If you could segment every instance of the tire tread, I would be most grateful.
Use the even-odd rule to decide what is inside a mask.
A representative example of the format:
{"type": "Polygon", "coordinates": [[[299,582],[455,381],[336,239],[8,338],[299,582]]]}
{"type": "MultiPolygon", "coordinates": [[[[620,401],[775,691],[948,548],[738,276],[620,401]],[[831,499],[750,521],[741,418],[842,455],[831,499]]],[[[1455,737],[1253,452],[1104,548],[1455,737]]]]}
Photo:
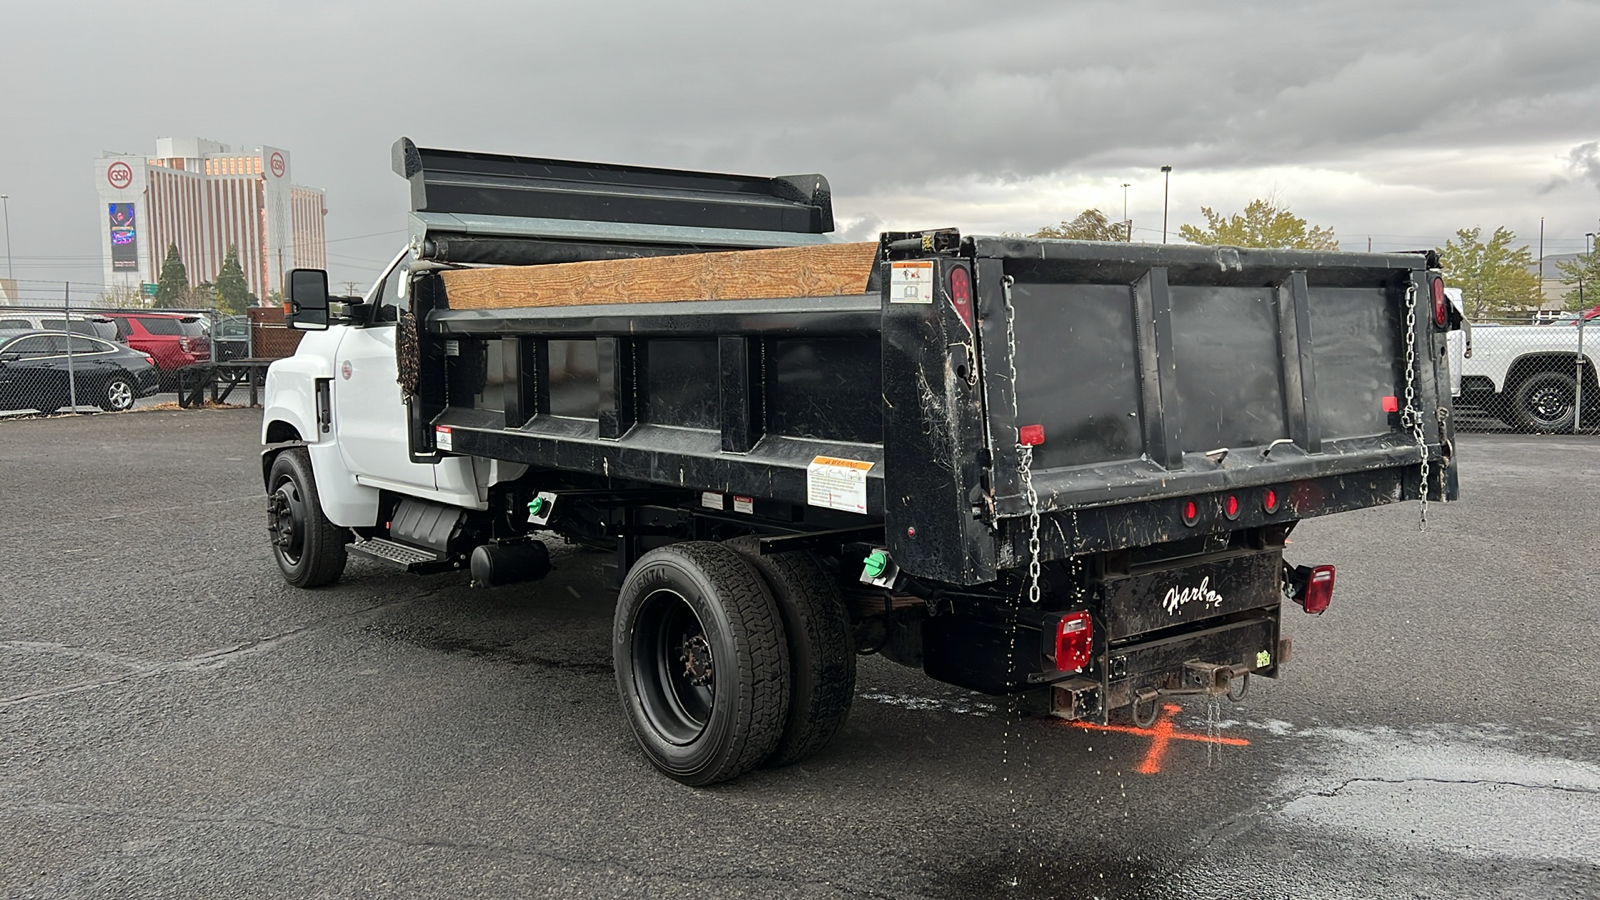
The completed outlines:
{"type": "Polygon", "coordinates": [[[807,550],[761,555],[755,542],[741,539],[730,542],[765,577],[783,617],[790,653],[792,678],[789,710],[783,734],[772,755],[763,764],[771,768],[796,764],[824,748],[843,726],[853,702],[856,674],[856,661],[847,612],[837,586],[817,557],[807,550]]]}

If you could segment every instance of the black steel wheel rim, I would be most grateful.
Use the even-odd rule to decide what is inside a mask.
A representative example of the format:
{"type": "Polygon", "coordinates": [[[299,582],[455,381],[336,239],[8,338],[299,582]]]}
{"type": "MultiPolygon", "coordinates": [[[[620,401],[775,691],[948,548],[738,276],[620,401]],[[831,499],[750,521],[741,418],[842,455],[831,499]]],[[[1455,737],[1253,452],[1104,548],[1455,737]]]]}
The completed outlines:
{"type": "Polygon", "coordinates": [[[1534,419],[1542,425],[1553,426],[1565,424],[1573,405],[1573,395],[1564,385],[1552,381],[1537,388],[1529,398],[1528,407],[1534,419]]]}
{"type": "Polygon", "coordinates": [[[293,479],[285,477],[278,485],[272,496],[269,511],[269,532],[277,552],[292,566],[298,564],[303,551],[305,527],[305,504],[293,479]]]}
{"type": "Polygon", "coordinates": [[[631,652],[635,682],[643,711],[656,731],[669,742],[681,745],[691,743],[704,732],[711,718],[715,694],[715,665],[706,631],[698,616],[683,597],[674,591],[662,589],[652,593],[641,603],[633,632],[631,652]]]}

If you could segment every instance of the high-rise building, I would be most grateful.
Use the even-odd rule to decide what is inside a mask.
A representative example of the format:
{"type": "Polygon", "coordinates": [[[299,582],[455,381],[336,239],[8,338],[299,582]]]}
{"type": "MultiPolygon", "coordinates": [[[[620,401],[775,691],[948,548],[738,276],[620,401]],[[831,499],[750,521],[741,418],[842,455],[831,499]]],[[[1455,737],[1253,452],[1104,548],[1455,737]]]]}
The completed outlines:
{"type": "Polygon", "coordinates": [[[230,245],[235,247],[250,290],[262,299],[281,288],[284,275],[294,267],[326,268],[324,191],[292,184],[289,152],[269,146],[233,153],[226,145],[198,138],[159,138],[153,158],[105,152],[95,162],[106,286],[136,294],[142,284],[157,284],[168,246],[176,244],[191,283],[214,282],[230,245]]]}

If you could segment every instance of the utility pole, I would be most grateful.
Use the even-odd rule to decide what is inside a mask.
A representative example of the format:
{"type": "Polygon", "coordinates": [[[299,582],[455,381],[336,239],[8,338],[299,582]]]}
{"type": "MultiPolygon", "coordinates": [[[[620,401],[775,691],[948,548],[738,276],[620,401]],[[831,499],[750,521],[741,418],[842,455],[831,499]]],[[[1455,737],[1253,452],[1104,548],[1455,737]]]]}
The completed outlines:
{"type": "Polygon", "coordinates": [[[1168,215],[1170,188],[1170,174],[1172,170],[1172,166],[1168,165],[1163,165],[1160,170],[1164,175],[1163,221],[1163,244],[1167,244],[1168,222],[1168,215]]]}

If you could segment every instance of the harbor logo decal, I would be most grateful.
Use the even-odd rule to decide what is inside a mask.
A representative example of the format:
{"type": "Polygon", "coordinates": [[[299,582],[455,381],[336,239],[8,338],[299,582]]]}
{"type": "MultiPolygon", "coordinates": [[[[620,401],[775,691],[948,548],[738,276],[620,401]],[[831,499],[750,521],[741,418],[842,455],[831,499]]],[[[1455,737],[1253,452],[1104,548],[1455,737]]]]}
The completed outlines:
{"type": "Polygon", "coordinates": [[[1206,576],[1196,588],[1180,588],[1176,587],[1169,589],[1164,598],[1163,605],[1170,615],[1176,615],[1182,607],[1192,602],[1200,602],[1208,608],[1216,609],[1225,601],[1221,594],[1209,589],[1209,576],[1206,576]]]}

